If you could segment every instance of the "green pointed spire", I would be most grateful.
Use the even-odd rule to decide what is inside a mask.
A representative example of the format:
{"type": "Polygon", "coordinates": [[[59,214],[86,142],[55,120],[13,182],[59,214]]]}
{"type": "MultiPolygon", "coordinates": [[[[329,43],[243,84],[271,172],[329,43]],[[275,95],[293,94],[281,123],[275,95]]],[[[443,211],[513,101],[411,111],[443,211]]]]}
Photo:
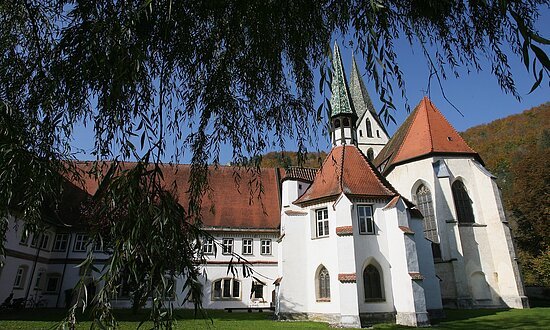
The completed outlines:
{"type": "Polygon", "coordinates": [[[376,110],[375,110],[370,97],[368,93],[365,85],[360,73],[354,56],[352,56],[352,66],[350,78],[350,91],[353,103],[357,114],[359,118],[362,118],[365,113],[369,111],[375,116],[377,116],[376,110]]]}
{"type": "Polygon", "coordinates": [[[352,56],[352,68],[350,76],[350,92],[353,105],[356,112],[358,116],[360,122],[365,114],[365,113],[370,112],[373,118],[387,135],[389,135],[387,132],[385,127],[380,119],[365,85],[364,81],[361,76],[359,69],[354,56],[352,56]]]}
{"type": "Polygon", "coordinates": [[[357,118],[353,105],[351,101],[351,97],[346,79],[346,76],[343,68],[343,64],[339,48],[335,41],[333,57],[333,72],[331,88],[332,93],[331,98],[331,118],[338,115],[345,114],[349,114],[357,118]]]}

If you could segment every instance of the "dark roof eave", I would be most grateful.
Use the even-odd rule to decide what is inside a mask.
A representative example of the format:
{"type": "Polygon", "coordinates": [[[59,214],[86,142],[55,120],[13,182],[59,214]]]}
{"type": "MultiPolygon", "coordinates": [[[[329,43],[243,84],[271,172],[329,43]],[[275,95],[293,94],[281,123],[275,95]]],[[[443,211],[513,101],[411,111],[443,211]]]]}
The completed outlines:
{"type": "Polygon", "coordinates": [[[341,191],[340,193],[319,197],[308,199],[301,201],[300,202],[298,198],[296,201],[292,202],[292,204],[302,207],[314,204],[320,204],[320,203],[332,201],[337,199],[337,197],[341,195],[341,191]]]}
{"type": "MultiPolygon", "coordinates": [[[[474,152],[431,152],[420,155],[393,163],[389,166],[383,170],[383,175],[386,176],[397,166],[424,159],[434,156],[473,156],[475,160],[477,160],[481,165],[486,166],[478,153],[474,152]]],[[[379,167],[383,162],[379,165],[376,166],[379,167]]]]}

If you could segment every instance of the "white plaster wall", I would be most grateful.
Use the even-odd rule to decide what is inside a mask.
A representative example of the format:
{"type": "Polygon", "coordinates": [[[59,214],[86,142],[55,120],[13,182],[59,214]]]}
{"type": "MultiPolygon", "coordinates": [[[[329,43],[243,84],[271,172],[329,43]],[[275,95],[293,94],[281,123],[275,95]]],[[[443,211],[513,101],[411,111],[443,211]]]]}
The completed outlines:
{"type": "Polygon", "coordinates": [[[362,152],[366,155],[369,148],[372,148],[374,153],[374,157],[376,157],[386,144],[390,138],[384,133],[384,130],[382,129],[369,111],[367,111],[361,120],[357,125],[357,136],[358,146],[362,152]],[[367,130],[366,121],[367,117],[371,121],[372,133],[373,137],[367,137],[367,130]],[[380,135],[379,138],[377,134],[377,130],[380,135]]]}
{"type": "MultiPolygon", "coordinates": [[[[76,233],[70,233],[68,246],[66,251],[58,252],[51,251],[54,241],[55,233],[54,228],[47,229],[51,234],[47,249],[39,251],[35,248],[30,246],[33,234],[29,237],[28,244],[24,245],[19,243],[23,226],[22,222],[11,219],[6,237],[6,243],[7,255],[4,266],[0,272],[0,299],[4,300],[10,293],[14,292],[14,298],[30,298],[35,296],[45,300],[47,307],[65,307],[65,290],[73,289],[75,285],[79,280],[81,271],[77,266],[86,258],[86,252],[74,251],[74,242],[76,233]],[[47,275],[52,273],[63,275],[58,289],[59,295],[45,292],[47,275]],[[17,270],[22,265],[26,265],[27,269],[23,288],[13,288],[17,270]],[[35,291],[35,283],[40,271],[44,272],[39,288],[35,291]]],[[[225,230],[212,232],[218,243],[225,237],[234,239],[234,251],[240,255],[242,251],[242,238],[253,238],[253,254],[244,256],[251,264],[253,275],[265,283],[264,292],[265,306],[269,306],[272,301],[273,281],[278,277],[277,264],[279,247],[277,240],[279,236],[279,231],[237,231],[225,230]],[[271,255],[261,255],[260,244],[261,239],[271,239],[271,255]]],[[[202,279],[205,284],[205,293],[203,305],[208,308],[219,308],[247,306],[250,302],[250,294],[252,282],[252,277],[244,278],[241,265],[236,265],[237,272],[236,277],[241,280],[241,299],[234,301],[212,301],[210,293],[212,279],[232,277],[231,273],[227,275],[229,262],[232,256],[222,254],[221,248],[217,248],[217,254],[206,257],[213,263],[205,267],[207,278],[202,279]]],[[[181,291],[183,284],[183,279],[178,279],[176,283],[177,289],[176,308],[181,306],[184,295],[181,291]]],[[[118,307],[131,307],[131,299],[114,299],[113,306],[118,307]]],[[[108,256],[100,252],[95,252],[97,267],[101,269],[102,263],[108,256]]],[[[99,274],[92,274],[96,279],[99,274]]],[[[98,283],[98,290],[102,283],[98,283]]]]}
{"type": "Polygon", "coordinates": [[[355,254],[357,274],[357,290],[359,311],[362,313],[372,313],[395,312],[393,294],[394,290],[391,277],[391,261],[389,253],[389,243],[393,244],[388,235],[388,214],[381,209],[388,203],[379,201],[377,202],[372,202],[374,213],[375,231],[376,235],[367,235],[359,234],[357,212],[353,212],[354,230],[354,238],[355,254]],[[364,293],[363,270],[371,263],[377,265],[382,272],[384,296],[385,300],[380,302],[366,302],[364,293]]]}
{"type": "MultiPolygon", "coordinates": [[[[478,272],[485,274],[486,281],[491,290],[493,305],[498,305],[501,297],[517,302],[521,295],[521,281],[514,271],[515,263],[513,259],[514,252],[510,242],[508,228],[503,224],[504,218],[499,194],[491,175],[471,158],[447,156],[428,158],[397,166],[386,177],[402,195],[410,199],[420,180],[431,189],[441,246],[443,260],[453,260],[453,279],[443,277],[443,281],[454,281],[457,299],[471,299],[473,291],[478,292],[483,288],[472,287],[478,285],[471,281],[472,275],[478,272]],[[456,223],[456,212],[450,186],[457,178],[463,181],[470,196],[475,217],[475,224],[471,226],[456,223]],[[449,178],[437,178],[434,173],[432,163],[438,160],[445,161],[450,173],[449,178]]],[[[445,285],[446,289],[443,294],[447,296],[453,292],[445,285]]],[[[440,278],[449,272],[440,272],[440,278]]]]}

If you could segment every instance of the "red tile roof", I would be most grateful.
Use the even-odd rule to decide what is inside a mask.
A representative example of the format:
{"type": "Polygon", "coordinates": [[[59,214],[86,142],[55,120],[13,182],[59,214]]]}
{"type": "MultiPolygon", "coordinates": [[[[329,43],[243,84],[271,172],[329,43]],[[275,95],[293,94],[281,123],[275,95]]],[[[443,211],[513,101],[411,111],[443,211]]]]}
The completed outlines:
{"type": "Polygon", "coordinates": [[[353,227],[351,226],[341,226],[336,228],[336,232],[338,236],[342,236],[351,235],[353,234],[353,227]]]}
{"type": "Polygon", "coordinates": [[[406,226],[399,226],[400,229],[406,234],[414,234],[414,231],[408,227],[406,226]]]}
{"type": "Polygon", "coordinates": [[[309,182],[313,182],[315,176],[318,169],[314,168],[292,167],[290,167],[285,170],[283,170],[283,173],[282,180],[289,180],[287,179],[309,182]]]}
{"type": "MultiPolygon", "coordinates": [[[[276,229],[280,226],[279,175],[276,168],[262,168],[260,173],[256,173],[235,167],[219,166],[218,168],[210,167],[209,182],[211,189],[202,199],[202,206],[203,226],[208,227],[264,229],[276,229]]],[[[164,182],[167,187],[174,187],[179,202],[187,209],[188,192],[188,182],[191,169],[190,165],[163,165],[163,172],[164,182]]],[[[82,179],[83,183],[74,183],[81,189],[92,195],[98,190],[98,182],[93,175],[85,174],[82,179]]],[[[76,164],[84,174],[92,168],[92,162],[81,162],[76,164]]],[[[131,168],[135,163],[124,163],[121,168],[131,168]]],[[[106,173],[108,164],[101,170],[106,173]]],[[[73,182],[77,180],[69,180],[73,182]]]]}
{"type": "Polygon", "coordinates": [[[454,154],[471,155],[481,161],[479,155],[471,148],[467,144],[442,114],[428,98],[424,97],[417,106],[374,160],[374,164],[378,167],[383,166],[383,173],[388,173],[397,164],[408,162],[423,156],[427,156],[433,154],[454,154]]]}
{"type": "Polygon", "coordinates": [[[424,278],[424,277],[421,273],[417,272],[409,272],[409,274],[411,277],[411,279],[416,280],[423,280],[424,278]]]}
{"type": "Polygon", "coordinates": [[[351,283],[356,282],[356,273],[342,273],[338,274],[338,280],[341,282],[349,282],[351,283]]]}
{"type": "Polygon", "coordinates": [[[320,200],[335,198],[342,193],[352,196],[369,197],[389,197],[397,195],[397,193],[385,178],[381,176],[378,172],[357,147],[352,145],[334,147],[324,161],[322,166],[318,171],[313,182],[305,192],[293,203],[298,204],[309,203],[320,200]]]}

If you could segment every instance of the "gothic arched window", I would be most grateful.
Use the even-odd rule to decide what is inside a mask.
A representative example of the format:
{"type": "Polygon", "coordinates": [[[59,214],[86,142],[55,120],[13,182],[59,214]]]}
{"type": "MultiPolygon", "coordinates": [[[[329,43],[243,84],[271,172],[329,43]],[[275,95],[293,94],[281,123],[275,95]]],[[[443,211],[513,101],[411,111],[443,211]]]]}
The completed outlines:
{"type": "Polygon", "coordinates": [[[433,205],[431,191],[423,184],[418,187],[418,188],[414,197],[416,203],[418,207],[424,218],[424,229],[425,237],[431,241],[435,243],[439,243],[439,241],[436,222],[433,205]]]}
{"type": "Polygon", "coordinates": [[[373,137],[372,132],[372,126],[370,121],[367,117],[366,123],[367,135],[367,137],[373,137]]]}
{"type": "Polygon", "coordinates": [[[366,267],[363,272],[363,278],[365,299],[366,301],[373,300],[383,300],[381,275],[377,268],[371,264],[366,267]]]}
{"type": "Polygon", "coordinates": [[[318,294],[317,296],[318,300],[325,300],[325,301],[330,299],[330,278],[328,270],[323,266],[322,266],[318,273],[317,283],[318,289],[317,287],[318,294]]]}
{"type": "Polygon", "coordinates": [[[457,179],[452,185],[452,192],[456,210],[458,221],[460,223],[471,223],[475,222],[475,219],[472,207],[472,202],[465,187],[463,182],[457,179]]]}

